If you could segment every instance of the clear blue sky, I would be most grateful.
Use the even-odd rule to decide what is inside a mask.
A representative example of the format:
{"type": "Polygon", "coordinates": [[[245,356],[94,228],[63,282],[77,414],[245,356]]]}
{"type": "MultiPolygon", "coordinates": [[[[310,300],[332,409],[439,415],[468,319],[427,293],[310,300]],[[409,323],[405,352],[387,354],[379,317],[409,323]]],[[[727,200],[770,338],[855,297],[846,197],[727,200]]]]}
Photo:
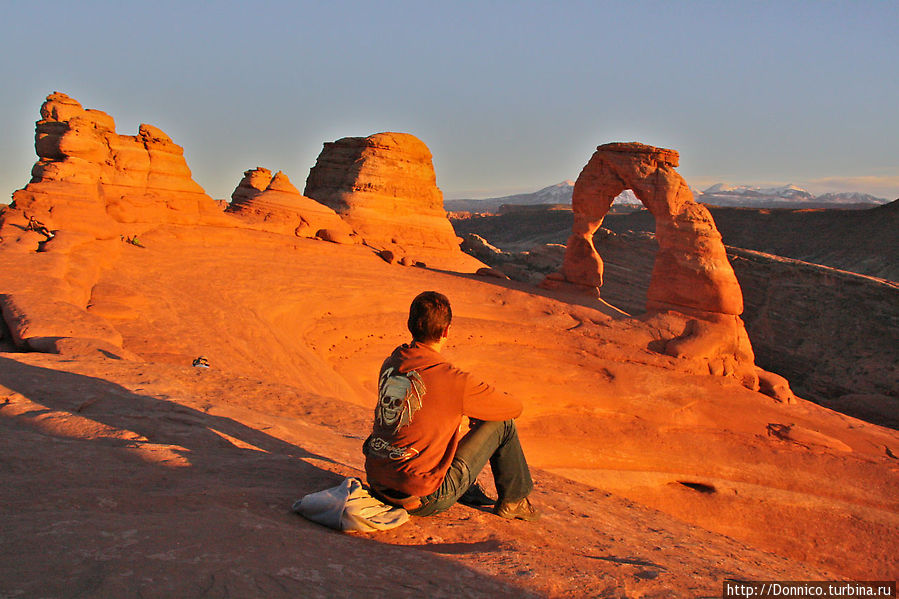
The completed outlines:
{"type": "Polygon", "coordinates": [[[27,183],[34,156],[33,129],[43,97],[56,89],[115,117],[119,134],[135,134],[141,121],[158,126],[183,147],[195,179],[215,198],[228,198],[244,170],[258,165],[286,172],[301,190],[324,141],[391,130],[416,134],[431,148],[440,186],[447,198],[480,197],[532,190],[576,177],[598,143],[633,140],[679,150],[682,174],[691,185],[797,183],[815,192],[857,190],[894,200],[899,194],[899,1],[813,2],[529,2],[525,1],[419,2],[175,2],[0,1],[0,201],[27,183]]]}

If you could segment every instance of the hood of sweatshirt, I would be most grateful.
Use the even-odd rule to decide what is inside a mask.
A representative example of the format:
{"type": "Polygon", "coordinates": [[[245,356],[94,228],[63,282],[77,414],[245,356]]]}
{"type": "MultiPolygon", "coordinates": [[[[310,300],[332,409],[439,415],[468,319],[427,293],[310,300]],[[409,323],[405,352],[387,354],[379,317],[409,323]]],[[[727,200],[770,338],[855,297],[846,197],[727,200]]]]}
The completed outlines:
{"type": "Polygon", "coordinates": [[[402,373],[407,373],[413,370],[423,370],[440,364],[448,362],[440,353],[431,348],[413,341],[411,344],[405,344],[397,348],[389,359],[400,359],[398,370],[402,373]]]}

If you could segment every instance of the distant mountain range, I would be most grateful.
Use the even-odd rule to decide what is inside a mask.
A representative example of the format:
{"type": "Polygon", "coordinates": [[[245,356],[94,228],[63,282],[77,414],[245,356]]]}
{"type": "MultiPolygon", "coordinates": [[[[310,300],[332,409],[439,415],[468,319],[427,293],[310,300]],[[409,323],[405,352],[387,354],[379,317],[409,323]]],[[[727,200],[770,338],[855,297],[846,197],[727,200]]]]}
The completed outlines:
{"type": "Polygon", "coordinates": [[[764,188],[749,186],[733,186],[720,183],[699,192],[694,191],[695,200],[702,203],[729,207],[782,208],[818,208],[872,207],[888,203],[887,199],[876,197],[872,195],[856,192],[828,193],[816,196],[808,191],[794,185],[764,188]]]}
{"type": "MultiPolygon", "coordinates": [[[[702,191],[693,190],[696,201],[706,204],[730,207],[775,208],[867,208],[888,203],[886,199],[858,192],[828,193],[817,196],[795,185],[765,188],[748,186],[736,186],[718,183],[702,191]]],[[[575,181],[567,180],[531,193],[524,193],[494,198],[446,200],[443,205],[447,211],[485,212],[494,213],[503,205],[570,204],[575,181]]],[[[615,199],[614,205],[642,205],[631,190],[626,190],[615,199]]]]}

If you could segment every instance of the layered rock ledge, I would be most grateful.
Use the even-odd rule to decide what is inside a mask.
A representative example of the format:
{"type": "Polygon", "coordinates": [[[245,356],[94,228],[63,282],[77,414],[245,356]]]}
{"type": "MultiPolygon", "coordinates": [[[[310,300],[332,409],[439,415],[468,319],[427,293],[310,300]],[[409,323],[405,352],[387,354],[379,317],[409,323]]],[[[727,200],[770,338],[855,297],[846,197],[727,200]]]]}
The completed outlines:
{"type": "Polygon", "coordinates": [[[369,245],[436,266],[472,270],[484,266],[460,251],[457,237],[443,209],[442,193],[437,185],[430,151],[422,141],[410,134],[387,132],[363,137],[349,137],[326,143],[307,179],[304,194],[332,208],[359,233],[369,245]]]}
{"type": "Polygon", "coordinates": [[[36,123],[35,146],[38,159],[32,170],[32,178],[26,187],[14,193],[11,208],[3,214],[0,233],[6,241],[13,237],[22,241],[28,249],[36,249],[36,237],[18,234],[33,217],[50,231],[62,229],[87,233],[99,238],[109,238],[122,234],[135,234],[157,223],[196,224],[207,222],[222,222],[221,211],[216,204],[193,179],[183,155],[183,149],[158,128],[142,123],[136,136],[116,134],[114,119],[102,111],[84,108],[77,101],[62,93],[54,92],[47,97],[41,108],[41,119],[36,123]]]}

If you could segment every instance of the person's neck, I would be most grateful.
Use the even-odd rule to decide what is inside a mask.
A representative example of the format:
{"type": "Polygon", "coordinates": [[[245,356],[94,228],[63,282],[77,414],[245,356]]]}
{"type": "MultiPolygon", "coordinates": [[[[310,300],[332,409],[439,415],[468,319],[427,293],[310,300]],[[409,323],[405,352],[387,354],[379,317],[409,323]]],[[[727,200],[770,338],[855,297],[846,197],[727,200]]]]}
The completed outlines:
{"type": "Polygon", "coordinates": [[[419,346],[426,347],[433,350],[438,353],[440,353],[445,343],[446,338],[444,337],[439,340],[430,342],[426,341],[414,341],[419,346]]]}

